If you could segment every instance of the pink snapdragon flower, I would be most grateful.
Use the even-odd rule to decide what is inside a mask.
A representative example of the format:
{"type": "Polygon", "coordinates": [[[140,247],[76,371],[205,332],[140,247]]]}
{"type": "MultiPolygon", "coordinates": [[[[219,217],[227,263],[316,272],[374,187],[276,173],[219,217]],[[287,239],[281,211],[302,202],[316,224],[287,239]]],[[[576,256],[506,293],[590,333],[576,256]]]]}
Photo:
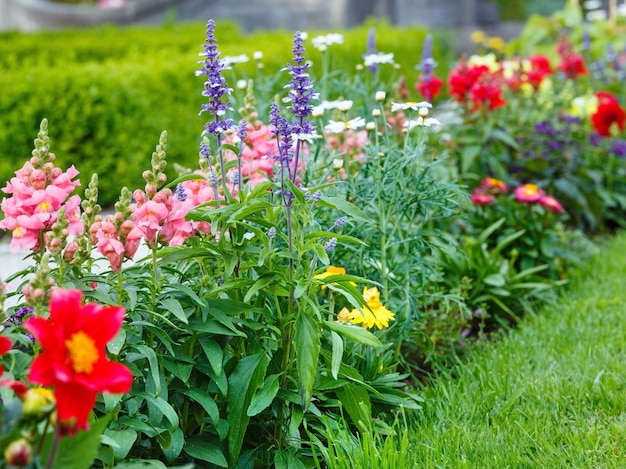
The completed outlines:
{"type": "Polygon", "coordinates": [[[2,191],[11,197],[4,197],[0,205],[0,209],[4,214],[4,219],[0,221],[0,229],[11,230],[13,234],[10,247],[14,251],[22,249],[39,250],[41,234],[49,231],[57,220],[58,211],[64,207],[69,224],[67,233],[75,235],[82,233],[84,228],[80,218],[80,196],[69,196],[81,182],[73,179],[79,174],[73,165],[65,172],[53,165],[54,155],[48,154],[49,160],[42,165],[39,157],[33,157],[18,170],[2,191]]]}

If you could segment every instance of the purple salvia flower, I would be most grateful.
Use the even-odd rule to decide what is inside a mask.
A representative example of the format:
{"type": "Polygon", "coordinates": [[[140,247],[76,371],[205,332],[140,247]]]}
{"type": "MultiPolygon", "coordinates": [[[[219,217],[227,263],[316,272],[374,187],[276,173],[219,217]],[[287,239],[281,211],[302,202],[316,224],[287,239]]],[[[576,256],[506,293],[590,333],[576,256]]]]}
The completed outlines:
{"type": "Polygon", "coordinates": [[[612,143],[612,150],[615,155],[619,157],[626,157],[626,141],[622,140],[614,140],[612,143]]]}
{"type": "Polygon", "coordinates": [[[201,69],[197,74],[207,76],[202,95],[208,98],[208,103],[202,105],[201,113],[206,112],[214,116],[215,120],[207,122],[205,126],[206,132],[217,136],[234,125],[232,119],[225,117],[226,111],[230,109],[230,103],[222,100],[222,96],[228,96],[231,91],[222,75],[222,71],[228,69],[221,60],[219,52],[217,50],[217,43],[214,32],[215,28],[215,24],[212,19],[208,21],[204,49],[205,60],[201,69]]]}
{"type": "Polygon", "coordinates": [[[294,55],[293,60],[294,64],[286,64],[292,79],[289,85],[290,90],[286,101],[292,103],[288,107],[299,122],[292,123],[293,133],[299,133],[298,128],[311,113],[312,109],[310,102],[311,99],[317,99],[317,95],[313,90],[313,84],[307,71],[309,64],[305,63],[303,43],[300,32],[295,32],[293,51],[294,55]]]}
{"type": "Polygon", "coordinates": [[[187,194],[186,190],[183,186],[182,183],[178,183],[176,187],[175,194],[174,194],[177,198],[179,200],[183,202],[187,199],[187,194]]]}
{"type": "MultiPolygon", "coordinates": [[[[369,29],[366,42],[366,50],[367,55],[376,54],[377,52],[376,45],[376,41],[375,28],[373,27],[369,29]]],[[[369,68],[373,75],[377,70],[377,64],[373,63],[369,68]]]]}
{"type": "Polygon", "coordinates": [[[239,123],[237,131],[237,135],[240,140],[243,141],[247,136],[247,123],[246,119],[242,119],[239,123]]]}
{"type": "Polygon", "coordinates": [[[201,141],[203,142],[200,142],[200,153],[203,158],[210,161],[211,151],[209,146],[205,141],[201,141]]]}
{"type": "Polygon", "coordinates": [[[347,217],[345,216],[343,216],[336,220],[336,221],[333,226],[333,228],[341,228],[347,221],[347,217]]]}
{"type": "Polygon", "coordinates": [[[327,252],[332,252],[335,248],[337,244],[337,238],[334,237],[327,241],[324,246],[324,250],[327,252]]]}
{"type": "Polygon", "coordinates": [[[215,171],[214,171],[212,167],[210,173],[209,178],[209,182],[211,186],[215,189],[218,187],[219,183],[218,177],[215,171]]]}
{"type": "Polygon", "coordinates": [[[273,226],[268,230],[267,234],[269,238],[274,238],[276,235],[277,231],[275,227],[273,226]]]}
{"type": "Polygon", "coordinates": [[[433,71],[436,64],[432,56],[432,35],[428,34],[424,42],[422,54],[422,60],[420,68],[423,76],[422,80],[427,83],[431,80],[431,76],[433,71]]]}
{"type": "Polygon", "coordinates": [[[323,195],[321,190],[317,190],[312,196],[313,203],[314,202],[318,202],[321,200],[322,196],[323,195]]]}

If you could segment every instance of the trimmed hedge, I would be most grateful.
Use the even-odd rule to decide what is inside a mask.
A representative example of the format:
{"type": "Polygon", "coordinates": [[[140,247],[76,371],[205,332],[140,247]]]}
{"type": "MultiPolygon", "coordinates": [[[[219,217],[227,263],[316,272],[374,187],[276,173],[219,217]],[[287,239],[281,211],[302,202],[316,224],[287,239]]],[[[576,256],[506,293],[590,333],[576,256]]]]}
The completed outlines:
{"type": "MultiPolygon", "coordinates": [[[[205,35],[205,23],[189,23],[153,28],[115,28],[110,26],[87,30],[31,34],[9,33],[0,35],[0,65],[5,71],[0,77],[0,159],[0,187],[4,187],[7,181],[30,155],[40,122],[45,116],[50,122],[51,148],[62,168],[73,164],[79,169],[83,188],[94,171],[100,175],[100,203],[107,205],[116,201],[121,187],[126,186],[132,189],[143,185],[142,171],[150,166],[150,157],[162,130],[168,130],[168,161],[196,168],[200,135],[206,119],[197,115],[204,99],[201,95],[203,78],[195,76],[205,35]]],[[[412,84],[417,74],[414,67],[421,59],[421,49],[427,30],[394,27],[384,23],[370,23],[344,33],[345,44],[332,47],[330,58],[344,70],[353,71],[364,55],[367,32],[371,26],[376,26],[378,51],[394,52],[396,61],[412,84]]],[[[273,77],[291,58],[293,32],[260,32],[244,37],[233,23],[218,23],[216,30],[222,56],[263,51],[264,76],[273,77]]],[[[444,66],[452,60],[451,39],[443,34],[435,34],[435,57],[444,66]]],[[[229,83],[233,88],[235,78],[254,77],[257,73],[254,61],[235,65],[229,83]]],[[[281,90],[288,77],[285,73],[258,100],[265,103],[281,90]]],[[[314,64],[321,62],[319,52],[306,41],[307,55],[313,62],[312,75],[322,73],[314,64]]],[[[309,31],[309,38],[322,33],[309,31]]]]}

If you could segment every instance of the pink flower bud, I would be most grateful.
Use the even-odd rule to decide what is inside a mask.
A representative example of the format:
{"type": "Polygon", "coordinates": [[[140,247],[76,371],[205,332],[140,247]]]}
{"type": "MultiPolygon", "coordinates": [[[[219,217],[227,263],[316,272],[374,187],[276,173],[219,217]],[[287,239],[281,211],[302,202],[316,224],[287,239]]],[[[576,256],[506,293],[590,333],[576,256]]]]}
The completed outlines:
{"type": "Polygon", "coordinates": [[[61,169],[54,167],[50,173],[50,175],[51,179],[55,179],[59,177],[63,173],[61,169]]]}
{"type": "Polygon", "coordinates": [[[47,181],[47,176],[45,172],[39,169],[36,169],[30,173],[29,180],[32,187],[36,190],[40,190],[44,189],[47,181]]]}
{"type": "Polygon", "coordinates": [[[35,156],[34,156],[29,159],[31,160],[29,160],[32,165],[32,166],[36,167],[40,166],[41,163],[39,158],[35,156]]]}
{"type": "Polygon", "coordinates": [[[71,261],[74,257],[75,254],[79,247],[76,241],[71,241],[67,246],[64,252],[64,257],[67,261],[71,261]]]}
{"type": "Polygon", "coordinates": [[[33,456],[33,449],[29,442],[25,438],[21,438],[10,443],[5,450],[4,457],[5,457],[5,461],[9,466],[24,467],[31,463],[33,456]]]}
{"type": "Polygon", "coordinates": [[[50,161],[54,161],[56,159],[56,155],[53,153],[49,153],[49,159],[50,161]]]}

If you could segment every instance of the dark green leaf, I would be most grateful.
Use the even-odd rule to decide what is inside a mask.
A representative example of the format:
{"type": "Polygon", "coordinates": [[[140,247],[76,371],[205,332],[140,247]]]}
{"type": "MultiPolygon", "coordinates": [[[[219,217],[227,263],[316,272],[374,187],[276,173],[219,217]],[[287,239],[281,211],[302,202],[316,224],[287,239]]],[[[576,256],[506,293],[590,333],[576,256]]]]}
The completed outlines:
{"type": "Polygon", "coordinates": [[[321,345],[321,334],[319,324],[312,318],[308,315],[303,313],[299,317],[296,322],[295,327],[294,342],[296,350],[296,362],[300,386],[301,405],[306,411],[311,401],[313,388],[317,367],[321,345]]]}

